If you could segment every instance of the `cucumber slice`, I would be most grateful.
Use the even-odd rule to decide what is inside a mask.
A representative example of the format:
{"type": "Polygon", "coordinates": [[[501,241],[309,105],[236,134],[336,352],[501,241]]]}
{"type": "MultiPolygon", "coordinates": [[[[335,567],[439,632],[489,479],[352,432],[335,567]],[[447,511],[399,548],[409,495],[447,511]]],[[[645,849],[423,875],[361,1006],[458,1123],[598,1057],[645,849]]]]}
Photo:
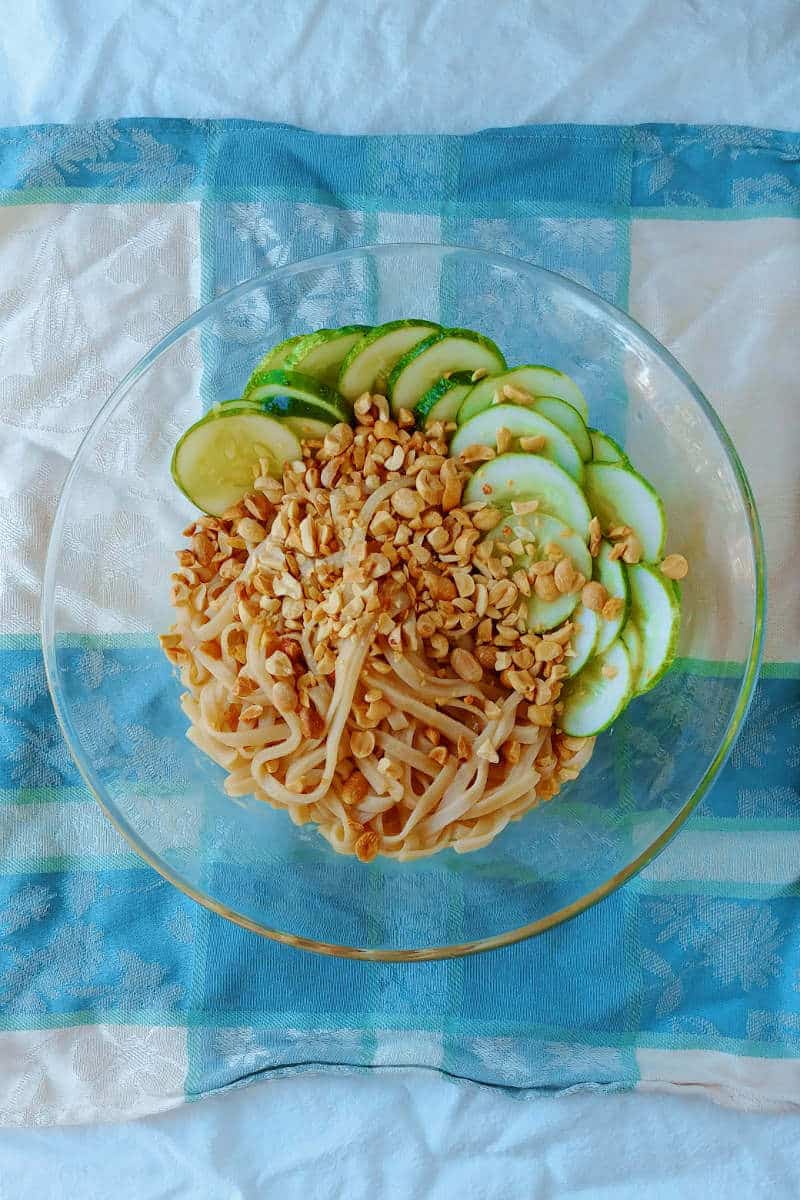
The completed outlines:
{"type": "Polygon", "coordinates": [[[627,566],[631,597],[631,622],[639,633],[641,642],[641,664],[636,680],[636,695],[648,691],[658,682],[670,667],[675,657],[680,627],[680,594],[676,585],[661,574],[657,568],[643,564],[627,566]]]}
{"type": "Polygon", "coordinates": [[[355,343],[346,356],[340,368],[337,386],[342,396],[351,401],[366,392],[385,394],[387,377],[399,359],[422,340],[441,329],[441,325],[425,320],[396,320],[375,327],[355,343]]]}
{"type": "Polygon", "coordinates": [[[566,663],[570,677],[578,673],[593,655],[595,651],[597,636],[601,620],[595,612],[581,604],[573,611],[572,618],[574,629],[570,644],[571,648],[574,652],[574,657],[566,659],[566,663]]]}
{"type": "Polygon", "coordinates": [[[560,595],[557,600],[549,601],[542,600],[535,596],[531,597],[528,604],[527,621],[529,632],[543,634],[560,626],[569,618],[577,606],[580,597],[576,594],[560,595]]]}
{"type": "Polygon", "coordinates": [[[621,641],[617,640],[604,652],[591,658],[581,671],[565,682],[561,695],[563,710],[559,723],[564,732],[572,736],[594,736],[609,727],[622,711],[633,694],[633,674],[628,653],[621,641]]]}
{"type": "Polygon", "coordinates": [[[519,450],[519,438],[542,435],[546,440],[544,447],[537,453],[560,466],[580,484],[583,478],[583,463],[575,445],[565,433],[545,417],[531,409],[511,404],[501,404],[492,406],[460,426],[449,445],[450,456],[456,456],[473,444],[497,448],[497,430],[505,427],[512,436],[514,449],[519,450]]]}
{"type": "Polygon", "coordinates": [[[603,541],[598,555],[594,562],[594,576],[604,586],[610,597],[616,597],[623,600],[624,608],[618,617],[609,620],[601,616],[595,653],[603,653],[619,635],[627,619],[630,606],[630,598],[627,573],[623,564],[618,560],[610,559],[612,547],[609,542],[603,541]]]}
{"type": "Polygon", "coordinates": [[[351,325],[333,329],[322,329],[304,336],[291,348],[282,365],[286,369],[299,371],[316,379],[332,388],[336,388],[339,373],[343,360],[352,348],[372,328],[365,325],[351,325]]]}
{"type": "Polygon", "coordinates": [[[580,414],[567,402],[555,397],[539,397],[533,403],[532,408],[564,431],[574,443],[583,461],[588,463],[592,458],[592,452],[590,436],[586,425],[580,414]]]}
{"type": "Polygon", "coordinates": [[[301,458],[301,446],[295,434],[278,421],[266,415],[255,405],[230,402],[216,408],[187,430],[176,445],[170,466],[174,482],[197,507],[214,516],[221,516],[224,511],[239,501],[252,486],[254,478],[253,469],[262,458],[270,463],[270,473],[279,479],[285,461],[301,458]]]}
{"type": "Polygon", "coordinates": [[[630,467],[616,464],[593,463],[586,466],[584,488],[589,503],[605,530],[618,525],[627,525],[633,529],[641,544],[644,561],[655,562],[661,559],[666,538],[666,521],[663,503],[651,485],[630,467]]]}
{"type": "Polygon", "coordinates": [[[589,428],[588,432],[591,440],[592,457],[595,462],[629,465],[629,460],[617,442],[608,435],[598,430],[589,428]]]}
{"type": "MultiPolygon", "coordinates": [[[[540,414],[557,426],[572,439],[584,463],[592,460],[592,445],[587,427],[579,413],[567,402],[554,397],[537,397],[529,406],[520,406],[540,414]]],[[[456,418],[459,426],[479,415],[476,411],[470,415],[470,409],[466,406],[471,397],[468,395],[456,418]]],[[[486,405],[479,410],[486,411],[486,405]]]]}
{"type": "Polygon", "coordinates": [[[418,426],[427,428],[436,421],[448,422],[455,421],[458,410],[465,397],[472,387],[471,373],[467,372],[456,372],[447,378],[442,378],[428,390],[415,407],[414,414],[418,426]]]}
{"type": "Polygon", "coordinates": [[[507,384],[526,392],[533,398],[543,396],[558,398],[572,405],[581,416],[584,422],[588,419],[588,408],[582,392],[570,377],[550,367],[539,365],[523,365],[486,377],[478,382],[465,403],[465,411],[460,423],[476,415],[492,404],[495,392],[499,391],[502,397],[502,387],[507,384]]]}
{"type": "MultiPolygon", "coordinates": [[[[538,512],[519,516],[511,514],[487,534],[486,540],[500,540],[506,544],[518,539],[525,544],[535,543],[539,557],[544,557],[548,546],[554,542],[571,558],[576,569],[586,576],[590,576],[592,561],[587,546],[575,531],[569,528],[558,518],[538,512]]],[[[534,594],[529,600],[527,617],[529,630],[537,633],[556,628],[569,618],[580,601],[580,593],[560,594],[557,599],[550,601],[542,600],[534,594]]],[[[529,568],[531,560],[527,555],[517,555],[514,567],[529,568]]]]}
{"type": "Polygon", "coordinates": [[[313,402],[290,395],[280,394],[254,402],[261,411],[279,420],[286,425],[302,440],[323,439],[329,429],[348,418],[322,402],[313,402]]]}
{"type": "MultiPolygon", "coordinates": [[[[254,376],[249,390],[245,393],[244,400],[259,403],[264,407],[276,398],[289,398],[324,410],[334,418],[333,423],[349,422],[351,418],[351,411],[349,406],[339,393],[315,379],[300,372],[281,370],[272,370],[254,376]]],[[[304,415],[297,411],[285,415],[304,415]]]]}
{"type": "Polygon", "coordinates": [[[280,342],[265,354],[253,370],[245,388],[245,394],[256,376],[266,371],[280,368],[284,365],[286,358],[290,352],[306,335],[295,335],[280,342]]]}
{"type": "Polygon", "coordinates": [[[445,329],[424,339],[400,358],[389,375],[387,393],[392,409],[396,414],[402,407],[412,411],[424,394],[447,372],[472,371],[482,368],[492,371],[501,370],[505,365],[505,360],[495,343],[480,333],[464,329],[445,329]]]}
{"type": "Polygon", "coordinates": [[[483,464],[474,472],[464,491],[464,503],[483,501],[499,507],[509,506],[513,500],[537,499],[543,513],[557,517],[580,536],[583,541],[587,541],[591,514],[580,487],[563,469],[547,459],[535,454],[507,453],[483,464]]]}
{"type": "Polygon", "coordinates": [[[642,662],[642,639],[637,627],[629,617],[619,636],[628,652],[634,675],[634,681],[638,678],[642,662]]]}

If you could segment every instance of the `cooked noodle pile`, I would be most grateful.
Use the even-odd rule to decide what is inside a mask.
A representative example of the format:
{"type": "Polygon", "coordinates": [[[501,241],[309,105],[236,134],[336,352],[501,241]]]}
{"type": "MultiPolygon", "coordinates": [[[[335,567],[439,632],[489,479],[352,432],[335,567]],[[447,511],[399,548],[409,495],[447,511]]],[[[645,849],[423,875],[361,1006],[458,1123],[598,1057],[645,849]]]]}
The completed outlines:
{"type": "MultiPolygon", "coordinates": [[[[288,812],[297,825],[313,821],[335,850],[369,861],[379,854],[410,860],[449,847],[461,852],[482,848],[507,825],[576,777],[591,755],[594,739],[570,738],[557,729],[558,698],[567,670],[571,624],[540,637],[526,631],[526,602],[532,585],[503,541],[502,514],[488,503],[461,506],[463,484],[482,452],[449,460],[442,426],[419,433],[389,419],[384,398],[364,396],[356,403],[357,426],[338,425],[320,442],[303,443],[303,461],[286,465],[282,482],[260,474],[250,495],[221,518],[202,517],[186,530],[192,548],[181,551],[172,594],[178,620],[161,641],[170,660],[180,665],[190,739],[227,771],[226,789],[231,796],[252,795],[288,812]]],[[[530,559],[546,558],[545,550],[528,545],[530,559]]]]}

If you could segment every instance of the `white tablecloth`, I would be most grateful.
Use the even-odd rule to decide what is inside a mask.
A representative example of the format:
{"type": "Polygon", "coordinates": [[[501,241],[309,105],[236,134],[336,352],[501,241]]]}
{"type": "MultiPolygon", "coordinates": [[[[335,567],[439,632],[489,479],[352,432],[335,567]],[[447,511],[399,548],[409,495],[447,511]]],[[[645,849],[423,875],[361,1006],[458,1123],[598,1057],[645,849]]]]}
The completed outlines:
{"type": "MultiPolygon", "coordinates": [[[[635,122],[648,120],[746,123],[796,128],[800,111],[800,20],[795,0],[709,0],[703,6],[675,0],[619,0],[612,12],[594,0],[513,1],[487,8],[481,0],[373,0],[178,4],[177,0],[31,0],[5,9],[0,27],[0,125],[134,115],[243,116],[340,131],[454,131],[538,121],[635,122]]],[[[230,1200],[235,1197],[454,1197],[670,1197],[690,1194],[796,1197],[800,1150],[793,1116],[752,1116],[673,1096],[576,1096],[555,1100],[522,1100],[418,1072],[391,1075],[287,1078],[149,1120],[114,1127],[0,1132],[0,1199],[37,1200],[179,1197],[230,1200]]]]}
{"type": "Polygon", "coordinates": [[[127,1125],[0,1133],[0,1195],[5,1200],[274,1200],[565,1200],[684,1200],[689,1197],[797,1200],[800,1157],[796,1115],[763,1116],[718,1108],[704,1100],[634,1094],[611,1096],[576,1095],[557,1099],[519,1100],[424,1073],[404,1071],[395,1075],[299,1077],[273,1082],[127,1125]]]}

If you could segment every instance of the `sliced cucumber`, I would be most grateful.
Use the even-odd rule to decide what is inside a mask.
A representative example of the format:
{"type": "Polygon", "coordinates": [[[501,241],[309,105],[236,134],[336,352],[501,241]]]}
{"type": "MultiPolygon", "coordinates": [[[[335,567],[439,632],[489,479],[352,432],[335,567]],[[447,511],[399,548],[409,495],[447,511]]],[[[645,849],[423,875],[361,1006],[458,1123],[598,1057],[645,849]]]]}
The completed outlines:
{"type": "MultiPolygon", "coordinates": [[[[281,370],[274,370],[261,373],[253,378],[252,385],[243,398],[251,402],[257,402],[266,408],[267,403],[277,398],[291,398],[297,401],[323,410],[334,418],[334,423],[351,420],[351,411],[347,402],[334,390],[315,379],[300,372],[281,370]]],[[[304,415],[296,411],[285,415],[304,415]]]]}
{"type": "Polygon", "coordinates": [[[581,604],[573,611],[572,618],[574,629],[570,644],[575,656],[566,660],[569,676],[577,674],[584,666],[592,656],[595,651],[597,636],[600,623],[600,619],[594,611],[581,604]]]}
{"type": "Polygon", "coordinates": [[[501,398],[503,385],[509,385],[527,393],[533,398],[543,396],[559,398],[568,403],[580,414],[585,423],[588,418],[588,408],[582,392],[570,377],[550,367],[539,365],[523,365],[486,377],[478,382],[465,402],[465,410],[459,424],[478,414],[493,403],[495,392],[500,392],[501,398]]]}
{"type": "MultiPolygon", "coordinates": [[[[505,543],[512,543],[516,538],[524,544],[535,543],[538,558],[545,558],[549,545],[557,544],[566,556],[571,558],[576,570],[588,577],[591,572],[592,561],[586,544],[575,531],[567,527],[561,519],[537,512],[518,516],[511,514],[487,534],[487,540],[499,540],[505,543]]],[[[580,601],[580,592],[561,594],[553,601],[546,601],[533,594],[529,600],[527,617],[529,630],[537,633],[556,628],[568,619],[580,601]]],[[[516,555],[515,566],[527,570],[532,560],[526,555],[516,555]]]]}
{"type": "MultiPolygon", "coordinates": [[[[548,419],[570,437],[584,462],[592,461],[592,448],[589,433],[583,418],[571,404],[556,397],[538,397],[528,406],[520,406],[538,413],[548,419]]],[[[475,417],[479,412],[470,413],[469,394],[458,411],[457,421],[460,426],[475,417]]],[[[482,406],[480,412],[486,411],[486,406],[482,406]]]]}
{"type": "Polygon", "coordinates": [[[251,375],[245,388],[245,394],[256,376],[266,371],[280,368],[284,366],[286,358],[290,352],[306,335],[294,335],[277,344],[259,361],[251,375]]]}
{"type": "Polygon", "coordinates": [[[337,387],[343,396],[351,401],[366,392],[376,392],[385,393],[388,376],[398,360],[414,346],[434,332],[441,331],[441,326],[426,320],[397,320],[374,327],[354,344],[343,361],[339,373],[337,387]]]}
{"type": "Polygon", "coordinates": [[[666,522],[663,503],[651,485],[632,468],[616,464],[593,463],[586,466],[584,488],[589,504],[606,531],[615,526],[626,525],[633,529],[641,545],[644,561],[655,562],[661,559],[666,538],[666,522]]]}
{"type": "Polygon", "coordinates": [[[507,429],[512,436],[514,449],[519,450],[519,437],[533,437],[541,435],[545,438],[545,445],[538,453],[559,465],[580,484],[583,478],[583,463],[574,443],[563,431],[545,417],[531,409],[511,404],[501,404],[492,406],[460,426],[450,444],[450,454],[454,457],[473,444],[497,448],[497,431],[501,428],[507,429]]]}
{"type": "Polygon", "coordinates": [[[301,446],[294,433],[277,420],[263,413],[256,404],[229,403],[217,407],[186,431],[176,446],[171,463],[172,476],[178,486],[195,505],[211,515],[219,516],[252,488],[254,472],[261,458],[267,460],[272,475],[279,478],[285,461],[301,458],[301,446]]]}
{"type": "Polygon", "coordinates": [[[680,594],[676,585],[661,574],[657,568],[642,564],[627,567],[631,598],[631,622],[638,632],[641,642],[641,665],[635,682],[637,694],[649,691],[668,670],[675,657],[680,629],[680,594]]]}
{"type": "Polygon", "coordinates": [[[587,541],[591,514],[580,487],[563,469],[547,459],[535,454],[510,453],[501,455],[479,467],[468,482],[464,491],[465,504],[483,501],[499,507],[510,506],[514,500],[537,499],[543,513],[557,517],[567,526],[576,532],[583,541],[587,541]]]}
{"type": "Polygon", "coordinates": [[[642,665],[642,639],[637,627],[629,617],[619,636],[626,648],[630,658],[635,682],[637,679],[642,665]]]}
{"type": "Polygon", "coordinates": [[[592,458],[596,462],[628,465],[629,460],[617,442],[608,435],[598,430],[589,428],[592,451],[592,458]]]}
{"type": "Polygon", "coordinates": [[[594,562],[594,577],[604,586],[610,597],[620,598],[625,606],[619,616],[611,619],[601,617],[595,653],[603,653],[619,635],[628,617],[630,601],[627,573],[623,564],[618,560],[610,559],[612,547],[608,542],[604,541],[594,562]]]}
{"type": "Polygon", "coordinates": [[[594,736],[609,727],[622,711],[633,694],[633,675],[630,659],[623,643],[618,639],[603,653],[592,657],[578,673],[565,682],[561,695],[563,710],[559,723],[564,732],[572,736],[594,736]]]}
{"type": "Polygon", "coordinates": [[[537,397],[531,407],[560,428],[569,436],[576,446],[583,461],[588,463],[592,458],[591,441],[587,427],[580,414],[571,404],[556,397],[537,397]]]}
{"type": "Polygon", "coordinates": [[[399,359],[389,375],[387,393],[393,411],[397,412],[402,408],[413,410],[424,394],[447,372],[472,371],[483,368],[492,371],[502,370],[505,365],[503,355],[495,343],[480,333],[464,329],[445,329],[426,338],[411,349],[399,359]]]}
{"type": "Polygon", "coordinates": [[[413,410],[418,426],[427,428],[436,421],[447,422],[455,421],[457,412],[464,398],[473,385],[470,372],[455,372],[447,378],[442,378],[425,393],[413,410]]]}
{"type": "Polygon", "coordinates": [[[302,440],[322,439],[333,426],[348,418],[324,403],[313,402],[290,395],[280,394],[256,402],[260,410],[284,423],[302,440]]]}
{"type": "Polygon", "coordinates": [[[334,329],[322,329],[304,336],[290,349],[283,364],[286,369],[299,371],[316,379],[332,388],[336,387],[340,369],[343,361],[351,349],[372,327],[364,325],[350,325],[334,329]]]}

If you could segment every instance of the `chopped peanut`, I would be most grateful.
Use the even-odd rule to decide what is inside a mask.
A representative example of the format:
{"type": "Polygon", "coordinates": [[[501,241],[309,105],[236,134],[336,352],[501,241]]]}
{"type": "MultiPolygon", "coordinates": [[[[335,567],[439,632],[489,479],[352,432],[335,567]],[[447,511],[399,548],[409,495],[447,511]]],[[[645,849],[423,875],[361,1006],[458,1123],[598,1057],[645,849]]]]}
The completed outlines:
{"type": "Polygon", "coordinates": [[[451,654],[450,659],[452,668],[459,677],[467,682],[478,682],[483,676],[483,669],[477,659],[468,651],[458,646],[451,654]]]}
{"type": "Polygon", "coordinates": [[[361,759],[369,757],[372,753],[375,746],[375,735],[369,730],[357,730],[350,733],[350,748],[354,758],[361,759]]]}
{"type": "Polygon", "coordinates": [[[511,400],[523,405],[531,405],[533,398],[529,393],[509,384],[505,384],[502,388],[502,394],[505,399],[511,400]]]}
{"type": "Polygon", "coordinates": [[[642,549],[640,541],[635,534],[630,533],[625,540],[623,554],[623,561],[628,564],[632,565],[637,563],[641,560],[642,554],[642,549]]]}
{"type": "Polygon", "coordinates": [[[511,507],[512,511],[515,515],[528,515],[537,511],[539,507],[539,501],[535,499],[522,500],[512,501],[511,507]]]}
{"type": "Polygon", "coordinates": [[[670,554],[660,563],[660,571],[666,577],[673,580],[682,580],[687,576],[689,568],[686,558],[680,554],[670,554]]]}
{"type": "Polygon", "coordinates": [[[554,705],[549,703],[547,704],[537,704],[529,705],[527,711],[529,721],[533,724],[540,727],[548,727],[553,724],[554,714],[554,705]]]}
{"type": "Polygon", "coordinates": [[[512,434],[508,428],[501,426],[496,430],[497,454],[504,454],[511,449],[512,442],[512,434]]]}
{"type": "Polygon", "coordinates": [[[489,531],[496,527],[502,519],[502,513],[497,509],[488,505],[474,514],[472,518],[472,522],[476,529],[483,531],[489,531]]]}
{"type": "Polygon", "coordinates": [[[576,573],[572,560],[568,557],[563,557],[556,565],[553,576],[557,589],[562,593],[567,594],[572,591],[574,584],[576,573]]]}
{"type": "Polygon", "coordinates": [[[407,486],[396,490],[391,498],[391,506],[398,515],[407,519],[412,519],[418,516],[425,505],[424,498],[407,486]]]}
{"type": "Polygon", "coordinates": [[[581,598],[585,607],[593,611],[600,613],[608,598],[608,593],[603,585],[595,581],[591,581],[585,585],[582,591],[581,598]]]}
{"type": "Polygon", "coordinates": [[[544,559],[533,562],[529,569],[529,573],[534,576],[554,574],[556,563],[551,560],[544,559]]]}
{"type": "Polygon", "coordinates": [[[610,597],[604,604],[601,610],[601,616],[606,620],[613,620],[619,617],[625,609],[625,603],[623,599],[619,597],[610,597]]]}
{"type": "Polygon", "coordinates": [[[344,802],[349,805],[356,805],[362,802],[365,798],[369,790],[369,786],[365,777],[356,769],[346,781],[342,789],[342,798],[344,802]]]}
{"type": "Polygon", "coordinates": [[[465,448],[460,455],[461,461],[468,465],[489,461],[496,456],[496,452],[494,448],[478,444],[475,444],[465,448]]]}
{"type": "Polygon", "coordinates": [[[547,639],[540,642],[534,649],[534,654],[536,662],[552,662],[560,657],[563,649],[558,642],[547,639]]]}
{"type": "Polygon", "coordinates": [[[553,573],[547,574],[536,574],[534,584],[534,592],[539,599],[550,602],[557,599],[560,594],[553,573]]]}
{"type": "Polygon", "coordinates": [[[597,516],[593,516],[589,525],[589,549],[591,557],[596,557],[599,553],[602,541],[602,534],[600,522],[597,516]]]}

